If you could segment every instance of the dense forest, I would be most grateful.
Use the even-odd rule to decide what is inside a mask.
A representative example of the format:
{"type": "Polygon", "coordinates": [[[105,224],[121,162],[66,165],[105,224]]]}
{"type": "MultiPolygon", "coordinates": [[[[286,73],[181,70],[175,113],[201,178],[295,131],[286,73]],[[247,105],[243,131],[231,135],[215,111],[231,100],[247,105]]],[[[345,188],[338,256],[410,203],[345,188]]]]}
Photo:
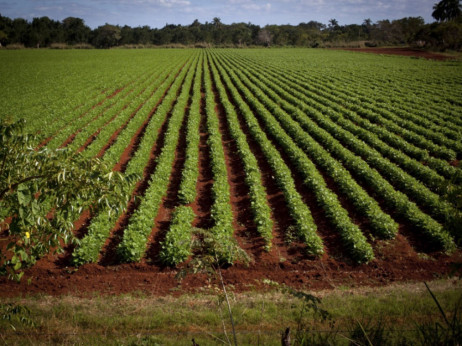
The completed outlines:
{"type": "Polygon", "coordinates": [[[0,46],[13,48],[24,47],[41,47],[64,48],[70,46],[78,48],[108,48],[117,46],[134,47],[161,46],[206,46],[241,47],[258,45],[265,46],[289,46],[322,47],[400,45],[411,45],[426,48],[442,50],[450,49],[459,51],[462,47],[462,18],[459,0],[443,0],[433,7],[434,23],[425,23],[423,17],[408,17],[396,20],[381,20],[374,23],[368,18],[361,24],[340,25],[336,19],[331,19],[327,25],[316,21],[311,21],[294,25],[269,25],[262,27],[249,23],[240,23],[224,24],[217,16],[210,22],[200,23],[197,19],[189,25],[166,24],[163,28],[152,28],[148,26],[135,27],[106,24],[92,30],[81,18],[69,17],[61,21],[54,20],[47,17],[33,18],[31,22],[21,18],[11,19],[0,14],[0,46]]]}

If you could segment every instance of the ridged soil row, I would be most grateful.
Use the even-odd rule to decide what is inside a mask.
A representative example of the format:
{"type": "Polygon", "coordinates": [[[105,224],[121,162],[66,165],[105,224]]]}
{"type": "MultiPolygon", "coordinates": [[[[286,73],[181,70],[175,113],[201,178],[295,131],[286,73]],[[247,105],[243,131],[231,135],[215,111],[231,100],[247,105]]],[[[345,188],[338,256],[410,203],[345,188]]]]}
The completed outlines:
{"type": "MultiPolygon", "coordinates": [[[[146,119],[143,123],[137,130],[132,137],[130,142],[122,154],[119,160],[112,170],[119,171],[124,173],[131,158],[138,149],[145,134],[147,128],[153,116],[156,112],[159,106],[162,102],[172,86],[174,82],[184,68],[186,64],[185,62],[177,72],[174,79],[171,84],[167,87],[151,111],[146,119]]],[[[168,76],[164,79],[167,80],[168,76]]]]}
{"type": "Polygon", "coordinates": [[[193,227],[208,229],[212,227],[213,223],[211,216],[211,208],[213,201],[212,191],[213,181],[213,176],[210,164],[210,156],[209,149],[207,144],[208,140],[208,134],[206,122],[205,99],[204,74],[202,74],[201,83],[200,108],[200,116],[199,133],[200,137],[199,142],[199,174],[196,186],[196,198],[194,202],[190,204],[196,216],[192,224],[193,227]]]}
{"type": "MultiPolygon", "coordinates": [[[[132,112],[130,116],[111,136],[109,140],[101,149],[98,153],[96,157],[101,158],[108,149],[114,144],[117,139],[118,135],[126,128],[128,124],[138,112],[154,94],[159,88],[155,88],[150,94],[149,97],[139,104],[137,108],[132,112]]],[[[162,97],[150,113],[145,123],[146,125],[154,113],[158,105],[161,101],[165,95],[169,88],[167,88],[162,97]]],[[[161,85],[166,80],[167,80],[170,74],[168,74],[160,84],[161,85]]],[[[177,75],[180,74],[178,70],[177,75]]]]}
{"type": "Polygon", "coordinates": [[[245,180],[245,172],[242,160],[238,155],[236,142],[232,138],[226,123],[226,114],[223,106],[220,101],[210,66],[209,64],[209,70],[215,103],[215,112],[219,122],[219,130],[221,134],[223,147],[227,169],[228,183],[230,187],[230,200],[234,216],[233,225],[235,238],[238,240],[239,246],[245,250],[251,250],[253,255],[260,256],[265,244],[263,239],[258,235],[255,223],[252,216],[251,203],[249,194],[250,192],[245,180]]]}
{"type": "Polygon", "coordinates": [[[166,232],[168,231],[171,223],[171,215],[175,208],[180,205],[178,195],[179,188],[181,183],[182,174],[181,173],[184,166],[186,146],[186,133],[187,117],[189,113],[189,108],[191,104],[191,99],[192,85],[191,88],[187,106],[184,110],[185,114],[182,125],[180,129],[178,143],[175,152],[175,157],[171,172],[166,194],[163,198],[158,210],[151,233],[147,243],[148,247],[145,257],[150,263],[155,263],[160,264],[159,259],[159,253],[161,249],[160,243],[164,240],[166,232]]]}
{"type": "MultiPolygon", "coordinates": [[[[278,151],[286,166],[290,169],[292,178],[295,184],[296,190],[301,196],[303,201],[309,208],[316,224],[318,233],[321,237],[325,246],[326,253],[324,258],[330,257],[345,260],[350,257],[345,249],[344,243],[341,238],[339,233],[334,231],[329,221],[326,217],[324,210],[320,206],[314,194],[306,185],[303,180],[302,176],[298,173],[293,161],[281,147],[277,143],[271,134],[267,132],[267,135],[274,147],[278,151]]],[[[320,172],[325,180],[328,187],[339,197],[339,201],[342,202],[342,206],[346,208],[350,217],[355,224],[363,228],[367,228],[367,220],[356,212],[345,198],[340,198],[339,189],[335,185],[331,179],[326,179],[326,172],[320,172]]],[[[247,102],[248,106],[252,111],[261,129],[265,130],[265,125],[259,115],[258,110],[254,108],[252,104],[247,102]]],[[[246,98],[242,90],[236,87],[242,99],[246,98]]]]}
{"type": "MultiPolygon", "coordinates": [[[[140,127],[134,134],[129,144],[124,151],[119,161],[114,165],[113,170],[122,172],[125,170],[126,166],[136,151],[143,136],[146,128],[157,109],[157,108],[162,102],[165,96],[170,89],[173,83],[172,81],[167,87],[146,119],[140,127]]],[[[86,211],[74,224],[75,234],[78,238],[82,238],[86,234],[88,226],[91,220],[91,215],[86,211]]],[[[124,130],[130,120],[147,101],[147,100],[140,104],[136,110],[122,127],[117,130],[111,137],[110,142],[100,150],[97,157],[101,158],[116,140],[120,132],[124,130]]],[[[181,66],[181,68],[175,73],[175,79],[180,74],[186,63],[181,66]]],[[[160,85],[166,80],[167,80],[170,74],[168,74],[160,85]]],[[[151,93],[150,97],[158,90],[156,89],[151,93]]]]}
{"type": "MultiPolygon", "coordinates": [[[[151,176],[154,173],[157,166],[157,159],[160,154],[165,143],[165,135],[169,121],[172,115],[172,110],[177,102],[175,102],[172,106],[158,132],[157,139],[151,150],[148,163],[144,169],[142,180],[137,183],[126,210],[119,218],[116,225],[111,232],[111,235],[108,239],[103,247],[103,251],[101,255],[100,264],[107,265],[118,263],[117,252],[116,253],[117,247],[122,239],[123,233],[127,226],[131,217],[138,207],[141,201],[139,197],[143,197],[148,187],[151,176]]],[[[177,96],[181,93],[181,88],[177,92],[177,96]]],[[[119,162],[117,166],[120,167],[119,162]]]]}
{"type": "MultiPolygon", "coordinates": [[[[111,94],[107,96],[100,100],[97,98],[98,101],[88,109],[78,116],[78,120],[82,119],[85,116],[92,110],[102,105],[106,101],[111,99],[119,93],[129,85],[131,84],[129,83],[123,87],[116,90],[111,94]]],[[[59,130],[50,136],[46,138],[41,142],[39,144],[36,149],[39,149],[46,145],[55,137],[57,133],[64,131],[69,125],[69,123],[67,123],[59,130]]],[[[76,111],[85,105],[80,105],[75,108],[76,111]]],[[[103,94],[106,92],[104,91],[101,93],[103,94]]]]}
{"type": "MultiPolygon", "coordinates": [[[[149,179],[156,166],[156,160],[163,145],[165,131],[170,118],[172,109],[181,90],[180,86],[186,74],[185,66],[189,63],[185,63],[165,88],[162,95],[134,135],[130,136],[130,142],[121,156],[117,154],[111,157],[121,157],[114,166],[114,170],[122,170],[131,173],[139,171],[143,172],[141,180],[134,184],[131,198],[125,211],[116,217],[113,224],[109,219],[104,220],[104,216],[96,215],[93,220],[98,226],[91,230],[92,234],[85,245],[89,249],[81,250],[81,254],[73,254],[75,265],[97,261],[96,255],[102,264],[117,263],[115,248],[119,243],[121,235],[131,216],[138,207],[140,200],[147,188],[149,179]],[[94,238],[98,242],[104,241],[100,245],[96,245],[94,238]],[[97,229],[111,227],[106,231],[97,229]],[[146,132],[149,128],[151,133],[146,132]]],[[[87,233],[83,241],[91,235],[87,233]]],[[[124,140],[123,144],[128,140],[124,140]]]]}
{"type": "MultiPolygon", "coordinates": [[[[368,155],[369,160],[366,161],[380,166],[380,172],[393,175],[393,179],[388,178],[393,181],[393,185],[399,184],[401,186],[405,185],[406,190],[412,198],[418,200],[423,210],[438,217],[447,217],[443,213],[443,208],[450,208],[446,202],[436,203],[436,196],[417,183],[414,179],[410,178],[399,170],[394,166],[386,166],[383,159],[379,162],[379,155],[367,150],[366,146],[360,141],[355,141],[353,136],[349,136],[346,140],[344,137],[341,144],[345,145],[345,141],[359,150],[361,150],[361,154],[368,155]]],[[[446,232],[427,215],[418,210],[414,204],[410,203],[407,196],[399,192],[395,189],[391,189],[389,183],[380,177],[368,182],[383,193],[382,198],[385,198],[389,204],[395,204],[400,206],[397,212],[404,214],[414,223],[433,239],[434,244],[441,244],[445,249],[449,249],[453,247],[452,241],[448,236],[446,232]]],[[[315,126],[306,124],[310,119],[300,112],[293,108],[292,112],[294,116],[301,117],[298,121],[304,121],[303,125],[304,129],[318,140],[332,152],[337,152],[342,149],[350,159],[342,161],[343,165],[348,166],[352,165],[353,161],[364,162],[351,154],[344,147],[340,146],[333,140],[328,141],[328,136],[321,137],[322,130],[316,132],[315,126]],[[335,149],[330,148],[335,144],[335,149]]],[[[373,170],[368,167],[358,170],[356,166],[351,172],[359,179],[364,174],[378,174],[373,170]]],[[[337,125],[333,125],[335,131],[330,127],[331,134],[335,136],[346,135],[347,132],[337,125]]],[[[319,113],[316,120],[323,123],[327,121],[319,113]]],[[[335,157],[340,160],[344,157],[337,154],[335,157]]],[[[309,115],[315,117],[314,112],[309,115]]]]}
{"type": "Polygon", "coordinates": [[[269,162],[258,141],[252,135],[245,118],[228,86],[223,78],[222,71],[218,68],[218,74],[214,77],[223,80],[223,84],[227,97],[236,110],[236,114],[239,121],[241,130],[245,135],[251,151],[257,160],[262,177],[262,183],[267,193],[267,201],[272,211],[272,217],[274,222],[273,241],[273,246],[267,259],[272,262],[279,262],[284,259],[288,259],[298,260],[306,257],[306,247],[302,242],[298,240],[294,230],[296,224],[288,208],[286,198],[280,186],[279,187],[275,178],[276,174],[269,162]]]}
{"type": "MultiPolygon", "coordinates": [[[[96,113],[93,117],[86,122],[81,125],[78,129],[67,137],[59,146],[59,148],[64,148],[68,146],[73,143],[76,137],[85,129],[87,125],[96,121],[102,117],[106,112],[115,107],[118,101],[113,101],[112,99],[117,96],[121,98],[119,101],[124,99],[133,92],[134,88],[127,90],[126,86],[124,88],[113,94],[111,97],[104,100],[105,102],[100,105],[93,108],[89,111],[97,110],[95,109],[100,108],[102,109],[96,113]],[[108,105],[104,103],[107,101],[112,101],[108,105]],[[124,95],[118,95],[122,93],[123,91],[124,95]]],[[[128,86],[138,81],[134,80],[127,85],[128,86]]],[[[141,83],[148,78],[138,82],[141,83]]],[[[82,118],[80,118],[73,121],[74,122],[82,118]]],[[[147,77],[150,78],[151,76],[147,77]]]]}
{"type": "MultiPolygon", "coordinates": [[[[77,151],[79,153],[85,150],[96,138],[101,132],[105,126],[106,126],[118,117],[126,108],[130,106],[131,101],[128,101],[122,108],[122,109],[118,112],[110,119],[97,129],[85,142],[77,151]]],[[[137,112],[147,101],[146,99],[140,103],[137,107],[129,116],[125,122],[111,136],[107,143],[102,149],[106,148],[106,149],[110,147],[111,143],[115,142],[118,133],[119,133],[123,130],[131,119],[135,116],[137,112]]],[[[149,87],[147,84],[138,94],[134,96],[135,99],[144,93],[149,87]]],[[[150,94],[148,98],[152,96],[157,89],[156,87],[150,94]]],[[[102,156],[105,150],[97,154],[102,156]]]]}

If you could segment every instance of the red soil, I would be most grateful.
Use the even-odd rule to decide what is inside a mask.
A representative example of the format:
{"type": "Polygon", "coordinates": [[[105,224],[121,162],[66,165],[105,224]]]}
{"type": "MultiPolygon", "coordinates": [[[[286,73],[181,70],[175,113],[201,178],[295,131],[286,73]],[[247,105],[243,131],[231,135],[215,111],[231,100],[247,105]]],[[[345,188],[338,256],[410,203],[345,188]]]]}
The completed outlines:
{"type": "MultiPolygon", "coordinates": [[[[125,89],[126,86],[123,87],[118,89],[101,101],[93,106],[92,106],[91,110],[95,109],[95,108],[100,106],[107,100],[112,98],[125,89]]],[[[50,142],[57,133],[55,133],[55,134],[45,139],[37,146],[37,150],[41,148],[50,142]]],[[[75,135],[79,132],[72,134],[60,147],[64,147],[71,143],[75,137],[75,135]]],[[[77,118],[80,119],[86,115],[89,111],[83,113],[77,118]]],[[[66,126],[58,131],[59,132],[63,131],[67,126],[66,124],[66,126]]],[[[78,109],[83,105],[79,105],[74,109],[78,109]]],[[[101,92],[104,93],[105,91],[101,92]]]]}
{"type": "MultiPolygon", "coordinates": [[[[231,201],[235,217],[236,237],[241,246],[254,258],[249,267],[238,264],[223,270],[224,281],[238,291],[267,288],[263,280],[270,280],[302,289],[317,290],[342,286],[380,286],[399,281],[423,281],[446,276],[451,272],[453,264],[462,262],[462,251],[458,250],[452,255],[434,253],[414,231],[410,225],[398,219],[401,225],[397,239],[386,241],[371,240],[376,258],[367,265],[356,265],[350,262],[345,254],[338,236],[320,211],[313,196],[303,185],[300,177],[294,173],[297,189],[311,209],[328,254],[319,259],[309,258],[303,254],[303,245],[297,242],[287,243],[287,230],[293,222],[285,205],[284,196],[274,181],[273,174],[257,142],[252,140],[242,116],[238,112],[238,118],[262,173],[262,182],[266,189],[274,223],[273,249],[267,254],[263,249],[263,243],[256,232],[249,205],[248,190],[245,184],[242,164],[236,150],[236,144],[231,138],[222,107],[218,102],[217,108],[227,163],[231,190],[231,201]]],[[[99,264],[87,264],[78,269],[69,266],[68,258],[73,249],[69,248],[64,256],[45,256],[33,268],[26,270],[25,275],[20,283],[10,281],[5,277],[0,277],[0,297],[9,297],[39,294],[91,296],[95,293],[108,294],[119,294],[137,291],[155,295],[178,294],[185,292],[198,291],[208,284],[207,277],[201,274],[188,276],[180,283],[175,277],[179,270],[161,267],[155,260],[156,246],[163,232],[156,230],[148,257],[154,261],[132,264],[119,264],[115,257],[115,248],[130,216],[136,207],[136,202],[131,200],[128,211],[119,221],[105,247],[99,264]]],[[[197,200],[191,204],[197,215],[195,225],[202,227],[210,226],[211,177],[202,101],[202,111],[198,190],[197,200]]],[[[166,214],[156,219],[156,228],[163,229],[161,223],[169,222],[169,214],[176,203],[177,182],[184,158],[184,142],[177,152],[167,197],[163,201],[162,208],[166,214]]],[[[144,173],[144,180],[136,187],[136,194],[142,195],[147,186],[147,180],[155,168],[155,161],[163,144],[168,116],[152,149],[149,163],[144,173]]],[[[126,153],[121,159],[125,166],[133,154],[136,143],[146,127],[147,121],[134,137],[126,153]]],[[[90,215],[84,214],[76,224],[77,237],[84,236],[90,215]]],[[[361,228],[367,228],[360,216],[351,211],[344,199],[340,197],[341,203],[347,208],[361,228]]],[[[332,182],[327,179],[328,186],[336,189],[332,182]]]]}
{"type": "MultiPolygon", "coordinates": [[[[132,138],[130,143],[127,147],[122,154],[120,159],[113,169],[114,171],[118,171],[125,172],[128,163],[131,158],[137,150],[140,144],[145,132],[148,125],[152,117],[163,100],[165,96],[170,89],[173,83],[173,81],[166,89],[154,107],[149,114],[147,118],[132,138]]],[[[184,67],[184,64],[176,74],[175,79],[184,67]]],[[[166,79],[171,75],[169,75],[164,79],[166,79]]]]}
{"type": "MultiPolygon", "coordinates": [[[[117,139],[118,135],[123,131],[131,120],[138,112],[144,105],[147,101],[149,99],[150,99],[157,90],[158,89],[154,89],[146,100],[139,104],[138,106],[132,113],[123,125],[113,133],[108,141],[98,153],[96,157],[101,158],[108,149],[114,144],[117,139]]],[[[147,127],[147,124],[151,118],[154,113],[156,108],[159,103],[157,103],[155,108],[151,111],[149,116],[145,123],[147,127]]],[[[141,95],[144,92],[145,88],[144,90],[140,92],[137,96],[141,95]]],[[[159,101],[163,99],[163,96],[159,101]]]]}
{"type": "Polygon", "coordinates": [[[154,222],[154,226],[148,243],[148,249],[145,257],[148,262],[153,263],[161,264],[158,256],[161,250],[161,246],[160,243],[165,239],[165,235],[168,231],[171,221],[171,214],[176,207],[180,205],[178,197],[178,192],[180,187],[185,159],[186,141],[186,131],[187,117],[191,100],[189,98],[188,105],[185,110],[185,118],[179,133],[180,134],[176,150],[175,151],[175,158],[171,173],[166,195],[163,198],[154,222]]]}
{"type": "Polygon", "coordinates": [[[392,55],[396,55],[417,57],[422,58],[434,60],[447,60],[454,59],[450,56],[441,54],[413,48],[400,48],[402,47],[384,48],[379,47],[375,48],[348,48],[344,50],[362,52],[379,54],[392,55]]]}
{"type": "Polygon", "coordinates": [[[196,186],[196,198],[194,202],[190,204],[196,216],[195,220],[193,222],[193,226],[195,227],[207,229],[212,227],[211,210],[213,199],[212,195],[213,177],[210,164],[210,156],[209,149],[207,144],[208,136],[206,125],[205,104],[205,95],[202,89],[201,91],[200,113],[199,136],[200,134],[199,145],[199,174],[196,186]]]}
{"type": "MultiPolygon", "coordinates": [[[[290,257],[276,261],[266,257],[253,263],[248,267],[238,265],[222,270],[226,285],[233,285],[236,291],[241,291],[265,287],[263,280],[267,279],[299,288],[314,290],[333,288],[340,286],[381,286],[398,281],[419,281],[430,280],[447,275],[451,270],[451,265],[462,260],[462,254],[460,250],[450,257],[442,254],[437,254],[424,259],[415,254],[398,236],[397,240],[376,242],[374,248],[377,259],[366,265],[351,265],[331,257],[317,260],[307,259],[300,260],[290,257]]],[[[80,296],[90,296],[95,293],[108,294],[118,294],[136,291],[159,295],[196,291],[207,285],[207,278],[203,275],[189,275],[180,283],[175,277],[178,271],[145,263],[105,266],[94,264],[85,265],[78,269],[67,267],[49,258],[28,270],[20,283],[10,281],[5,277],[0,277],[0,297],[8,297],[41,294],[59,295],[66,294],[74,294],[80,296]]]]}

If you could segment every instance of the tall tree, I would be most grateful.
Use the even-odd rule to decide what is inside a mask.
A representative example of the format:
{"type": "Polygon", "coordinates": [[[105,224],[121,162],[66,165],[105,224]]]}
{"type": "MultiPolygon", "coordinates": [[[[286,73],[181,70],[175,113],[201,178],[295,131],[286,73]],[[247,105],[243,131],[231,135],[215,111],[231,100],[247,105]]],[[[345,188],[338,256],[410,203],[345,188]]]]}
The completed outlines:
{"type": "Polygon", "coordinates": [[[66,17],[62,22],[65,33],[65,41],[69,44],[73,44],[87,42],[91,31],[89,27],[84,24],[84,20],[79,18],[73,17],[66,17]]]}
{"type": "Polygon", "coordinates": [[[462,11],[461,7],[460,0],[442,0],[433,6],[433,10],[432,15],[436,20],[442,22],[447,21],[451,21],[462,17],[462,11]]]}
{"type": "Polygon", "coordinates": [[[105,26],[101,26],[94,30],[94,37],[93,42],[95,46],[102,48],[109,48],[118,45],[121,38],[121,31],[120,27],[108,24],[103,25],[105,26]]]}

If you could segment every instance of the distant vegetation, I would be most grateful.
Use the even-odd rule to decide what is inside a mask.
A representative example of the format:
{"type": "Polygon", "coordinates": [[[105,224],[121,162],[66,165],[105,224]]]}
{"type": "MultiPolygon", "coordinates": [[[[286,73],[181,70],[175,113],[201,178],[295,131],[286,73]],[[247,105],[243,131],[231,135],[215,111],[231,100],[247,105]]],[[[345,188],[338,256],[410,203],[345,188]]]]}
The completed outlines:
{"type": "Polygon", "coordinates": [[[396,20],[381,20],[374,23],[369,19],[365,19],[362,24],[339,25],[337,19],[331,19],[327,25],[316,21],[311,21],[294,25],[267,25],[263,27],[249,23],[240,23],[224,24],[217,16],[210,22],[200,23],[197,19],[190,25],[167,24],[161,29],[145,26],[135,27],[106,24],[93,29],[89,28],[81,18],[69,17],[61,21],[53,20],[47,17],[34,18],[31,22],[21,18],[11,19],[0,15],[0,45],[12,48],[27,47],[35,47],[66,48],[70,46],[77,48],[106,48],[121,46],[137,48],[149,46],[244,47],[257,45],[262,46],[338,47],[350,47],[392,45],[411,45],[424,48],[443,50],[460,50],[462,46],[462,20],[459,0],[444,0],[434,5],[432,14],[437,22],[426,24],[422,17],[408,17],[396,20]]]}

